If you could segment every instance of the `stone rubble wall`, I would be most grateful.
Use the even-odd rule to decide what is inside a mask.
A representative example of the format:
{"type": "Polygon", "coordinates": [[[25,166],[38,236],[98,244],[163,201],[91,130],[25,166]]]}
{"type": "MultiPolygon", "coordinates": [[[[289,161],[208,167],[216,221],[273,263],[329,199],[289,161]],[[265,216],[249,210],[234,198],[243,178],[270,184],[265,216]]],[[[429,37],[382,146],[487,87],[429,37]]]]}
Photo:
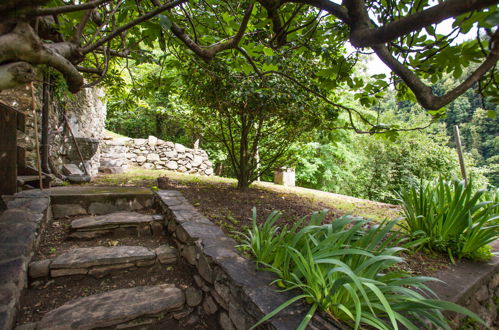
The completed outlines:
{"type": "MultiPolygon", "coordinates": [[[[76,164],[83,170],[81,161],[72,138],[64,120],[65,113],[83,155],[84,162],[90,175],[95,175],[98,170],[100,159],[99,141],[102,137],[104,129],[106,114],[106,106],[102,101],[103,91],[95,88],[83,90],[72,96],[52,96],[52,101],[49,107],[49,155],[58,172],[63,172],[62,164],[76,164]]],[[[34,117],[31,107],[31,89],[26,86],[0,91],[0,101],[26,114],[26,133],[18,133],[18,145],[26,150],[26,161],[28,165],[36,168],[36,159],[34,117]]],[[[35,83],[35,99],[39,136],[41,142],[41,128],[42,88],[40,83],[35,83]]]]}
{"type": "Polygon", "coordinates": [[[161,140],[151,135],[148,139],[133,139],[123,138],[119,139],[103,140],[101,147],[102,151],[101,156],[100,172],[117,173],[125,171],[129,166],[140,167],[146,169],[165,169],[185,173],[205,175],[213,175],[213,165],[205,151],[201,149],[190,149],[181,144],[161,140]]]}

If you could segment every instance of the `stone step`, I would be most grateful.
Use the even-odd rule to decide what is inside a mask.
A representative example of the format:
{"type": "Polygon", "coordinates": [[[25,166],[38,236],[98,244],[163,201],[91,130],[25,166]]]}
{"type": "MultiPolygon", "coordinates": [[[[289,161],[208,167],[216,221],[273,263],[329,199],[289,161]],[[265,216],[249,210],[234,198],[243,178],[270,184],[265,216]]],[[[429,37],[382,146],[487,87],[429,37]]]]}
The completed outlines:
{"type": "Polygon", "coordinates": [[[136,233],[140,236],[148,236],[152,235],[159,236],[163,235],[164,219],[163,215],[151,215],[134,212],[116,212],[104,215],[83,217],[72,221],[70,228],[71,232],[69,236],[73,238],[92,238],[113,233],[118,234],[130,234],[130,232],[136,233]]]}
{"type": "Polygon", "coordinates": [[[53,259],[38,261],[30,263],[29,268],[29,273],[32,278],[47,276],[56,277],[71,275],[90,275],[96,277],[102,277],[111,272],[123,269],[134,269],[137,267],[144,267],[154,265],[158,259],[161,264],[174,263],[177,257],[176,250],[166,245],[162,245],[156,249],[152,250],[139,246],[92,247],[88,248],[76,248],[62,254],[53,259]]]}
{"type": "Polygon", "coordinates": [[[182,290],[172,285],[165,284],[154,286],[144,286],[125,289],[121,289],[77,299],[70,302],[47,313],[37,325],[37,329],[65,330],[76,329],[92,329],[115,326],[121,324],[127,323],[133,320],[144,317],[152,318],[156,316],[158,319],[165,316],[165,314],[182,309],[185,303],[185,296],[182,290]]]}

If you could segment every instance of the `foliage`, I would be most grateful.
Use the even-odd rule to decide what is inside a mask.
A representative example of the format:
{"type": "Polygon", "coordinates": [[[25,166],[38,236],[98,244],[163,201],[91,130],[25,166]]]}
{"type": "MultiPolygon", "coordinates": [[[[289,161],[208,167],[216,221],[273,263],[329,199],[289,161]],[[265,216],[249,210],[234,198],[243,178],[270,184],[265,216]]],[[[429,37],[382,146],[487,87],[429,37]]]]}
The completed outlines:
{"type": "Polygon", "coordinates": [[[134,138],[145,138],[149,135],[153,135],[164,140],[173,141],[187,145],[192,145],[199,136],[195,124],[190,119],[192,110],[180,96],[180,82],[176,78],[179,72],[175,69],[176,61],[169,56],[162,55],[158,52],[155,52],[160,60],[162,66],[136,63],[127,69],[124,63],[120,76],[120,84],[113,85],[107,88],[107,108],[106,127],[115,132],[134,138]]]}
{"type": "Polygon", "coordinates": [[[234,176],[238,179],[238,187],[245,188],[258,177],[270,171],[278,165],[292,143],[313,127],[319,126],[324,118],[324,112],[319,103],[305,93],[298,91],[291,92],[292,86],[289,81],[280,77],[268,77],[263,80],[256,80],[234,69],[231,63],[227,63],[223,66],[217,65],[202,65],[190,64],[182,71],[183,75],[186,99],[194,109],[194,118],[200,125],[204,139],[213,143],[217,143],[224,148],[233,171],[234,176]]]}
{"type": "Polygon", "coordinates": [[[465,186],[463,181],[447,181],[440,179],[404,191],[400,194],[404,215],[404,223],[400,225],[411,237],[423,239],[425,247],[448,254],[451,259],[468,258],[472,259],[481,258],[486,250],[485,246],[498,238],[499,234],[499,219],[497,194],[494,200],[489,200],[485,197],[492,197],[492,193],[481,190],[475,192],[471,184],[465,186]]]}
{"type": "Polygon", "coordinates": [[[398,234],[391,232],[397,221],[388,221],[376,226],[370,226],[367,221],[347,216],[337,219],[330,224],[321,224],[327,210],[312,215],[308,224],[297,231],[305,219],[300,220],[291,228],[279,228],[274,224],[280,213],[273,212],[262,226],[256,225],[256,210],[253,208],[253,227],[248,230],[243,246],[252,252],[260,266],[277,274],[276,283],[287,290],[300,289],[302,293],[284,303],[260,320],[253,328],[269,319],[294,302],[303,299],[312,306],[298,329],[304,329],[316,310],[320,308],[328,313],[335,319],[344,322],[357,329],[366,326],[381,329],[397,328],[401,325],[410,329],[420,329],[423,325],[423,319],[441,328],[450,329],[440,310],[450,310],[459,312],[478,320],[478,316],[460,306],[447,302],[426,298],[422,291],[431,296],[431,292],[424,283],[434,279],[420,276],[412,277],[400,272],[392,271],[391,267],[404,260],[396,254],[405,249],[395,246],[402,243],[398,234]]]}
{"type": "MultiPolygon", "coordinates": [[[[290,164],[296,166],[297,180],[299,185],[362,198],[392,203],[396,202],[397,197],[395,192],[417,185],[420,180],[430,180],[440,177],[451,179],[460,175],[456,151],[448,147],[448,138],[445,133],[445,125],[438,123],[424,130],[400,132],[394,137],[385,134],[379,135],[361,135],[346,131],[318,131],[311,135],[312,142],[296,144],[293,148],[294,154],[290,164]]],[[[385,110],[380,115],[381,120],[403,128],[423,125],[429,118],[413,112],[400,112],[385,110]]],[[[465,160],[468,171],[477,185],[485,187],[487,183],[483,169],[475,167],[476,163],[471,154],[466,153],[465,160]]],[[[373,111],[366,111],[366,115],[374,115],[373,111]]],[[[339,116],[339,121],[344,120],[343,116],[339,116]]],[[[391,107],[390,103],[385,107],[391,107]]]]}

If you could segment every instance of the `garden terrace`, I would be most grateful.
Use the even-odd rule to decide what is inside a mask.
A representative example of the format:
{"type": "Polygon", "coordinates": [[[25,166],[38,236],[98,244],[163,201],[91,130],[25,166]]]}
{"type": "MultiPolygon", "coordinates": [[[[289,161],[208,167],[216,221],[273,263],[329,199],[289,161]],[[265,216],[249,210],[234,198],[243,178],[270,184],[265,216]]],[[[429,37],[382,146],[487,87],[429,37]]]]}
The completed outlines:
{"type": "MultiPolygon", "coordinates": [[[[233,223],[228,219],[215,218],[217,224],[210,220],[219,206],[212,199],[206,200],[199,182],[189,184],[170,180],[168,185],[180,187],[189,198],[174,190],[160,190],[155,193],[143,188],[119,187],[95,187],[91,186],[55,188],[43,192],[27,191],[18,194],[7,201],[9,209],[3,213],[0,226],[3,237],[12,237],[2,243],[2,295],[6,303],[2,308],[3,330],[15,325],[36,323],[42,328],[58,320],[62,328],[71,324],[89,327],[115,327],[142,326],[154,329],[162,325],[181,329],[194,326],[202,328],[247,329],[282,303],[292,297],[293,293],[278,293],[277,288],[268,284],[275,278],[271,273],[256,271],[253,262],[245,258],[234,247],[237,243],[225,233],[233,234],[224,223],[233,223]],[[104,232],[84,239],[68,237],[75,230],[70,224],[92,219],[103,226],[104,232]],[[124,213],[134,219],[148,219],[142,222],[124,221],[128,227],[122,228],[101,221],[124,213]],[[146,306],[138,299],[125,308],[116,308],[127,296],[149,296],[152,305],[146,306]],[[86,311],[90,316],[83,319],[73,318],[71,311],[86,311]],[[21,242],[17,230],[34,232],[26,241],[21,242]],[[96,315],[92,306],[102,301],[108,301],[96,315]],[[159,230],[152,227],[160,218],[164,219],[159,230]],[[9,227],[13,216],[20,224],[9,227]],[[57,210],[57,217],[51,217],[52,210],[57,210]],[[197,194],[188,195],[190,188],[197,194]],[[198,209],[210,215],[206,218],[198,209]],[[91,215],[98,210],[101,215],[91,215]]],[[[468,306],[489,322],[493,322],[494,299],[497,295],[499,257],[486,264],[478,264],[471,268],[466,262],[450,268],[417,255],[409,257],[409,266],[422,263],[441,279],[469,283],[457,291],[448,287],[435,287],[436,291],[446,299],[468,306]]],[[[266,323],[266,328],[295,329],[306,312],[306,306],[297,302],[266,323]]],[[[323,313],[317,313],[309,327],[319,329],[342,328],[323,313]]],[[[278,193],[276,198],[292,204],[299,202],[286,195],[284,199],[278,193]]],[[[222,187],[222,192],[210,196],[226,196],[228,187],[222,187]]],[[[98,225],[91,225],[92,230],[98,229],[98,225]]],[[[259,196],[267,191],[256,191],[259,196]]],[[[212,189],[218,189],[212,182],[212,189]]]]}

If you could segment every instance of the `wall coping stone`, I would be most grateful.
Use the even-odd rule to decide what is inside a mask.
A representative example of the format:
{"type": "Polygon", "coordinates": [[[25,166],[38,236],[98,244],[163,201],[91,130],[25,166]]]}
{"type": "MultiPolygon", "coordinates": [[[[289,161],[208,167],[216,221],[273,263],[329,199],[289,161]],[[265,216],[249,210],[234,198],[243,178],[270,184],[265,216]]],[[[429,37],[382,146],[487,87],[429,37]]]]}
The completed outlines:
{"type": "Polygon", "coordinates": [[[27,278],[28,266],[39,243],[39,239],[47,223],[51,217],[50,200],[46,192],[36,191],[26,191],[12,196],[1,196],[8,208],[0,216],[0,293],[1,297],[0,306],[0,330],[9,330],[13,327],[20,297],[27,284],[27,278]]]}
{"type": "MultiPolygon", "coordinates": [[[[499,256],[495,255],[489,261],[483,262],[475,262],[464,260],[436,273],[434,277],[441,279],[445,279],[447,283],[443,282],[432,282],[427,285],[442,299],[462,305],[466,303],[467,299],[472,295],[483,285],[492,279],[494,275],[499,274],[499,256]]],[[[493,252],[499,252],[499,239],[491,244],[493,252]]]]}

